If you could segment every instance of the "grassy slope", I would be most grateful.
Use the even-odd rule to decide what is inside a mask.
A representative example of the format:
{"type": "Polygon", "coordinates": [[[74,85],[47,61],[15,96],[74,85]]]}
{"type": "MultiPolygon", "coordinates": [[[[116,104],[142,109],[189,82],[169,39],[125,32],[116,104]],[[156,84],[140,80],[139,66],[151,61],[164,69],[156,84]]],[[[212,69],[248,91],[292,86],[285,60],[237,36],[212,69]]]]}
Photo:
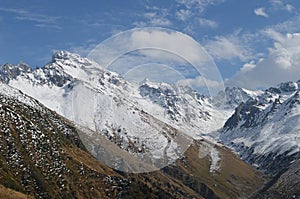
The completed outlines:
{"type": "Polygon", "coordinates": [[[155,196],[162,193],[162,190],[169,190],[168,193],[172,193],[172,195],[164,195],[164,198],[173,197],[180,198],[179,192],[182,191],[186,192],[186,198],[198,198],[201,196],[207,198],[247,198],[264,184],[264,176],[253,168],[238,158],[230,151],[221,147],[216,147],[221,157],[220,171],[212,173],[209,170],[211,161],[209,157],[199,158],[199,152],[198,148],[202,144],[201,141],[196,141],[186,152],[186,158],[179,160],[173,165],[167,167],[160,171],[157,171],[145,174],[126,174],[127,177],[138,184],[142,185],[143,189],[139,189],[129,190],[129,194],[133,192],[138,195],[138,194],[142,195],[143,191],[148,189],[153,193],[152,197],[149,194],[148,198],[152,198],[155,196]],[[174,185],[176,185],[177,189],[174,189],[174,185]]]}
{"type": "Polygon", "coordinates": [[[0,198],[11,199],[33,199],[33,197],[11,189],[7,188],[3,187],[5,186],[0,185],[0,198]]]}

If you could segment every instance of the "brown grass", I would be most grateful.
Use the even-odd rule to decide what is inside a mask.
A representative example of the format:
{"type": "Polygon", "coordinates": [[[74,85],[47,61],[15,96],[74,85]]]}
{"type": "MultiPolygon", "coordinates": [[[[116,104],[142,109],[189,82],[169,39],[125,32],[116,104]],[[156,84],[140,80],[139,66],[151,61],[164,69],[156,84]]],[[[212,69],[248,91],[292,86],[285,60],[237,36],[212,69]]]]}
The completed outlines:
{"type": "Polygon", "coordinates": [[[5,186],[0,185],[0,199],[32,199],[35,197],[27,195],[26,195],[22,193],[18,192],[8,188],[3,187],[5,186]]]}

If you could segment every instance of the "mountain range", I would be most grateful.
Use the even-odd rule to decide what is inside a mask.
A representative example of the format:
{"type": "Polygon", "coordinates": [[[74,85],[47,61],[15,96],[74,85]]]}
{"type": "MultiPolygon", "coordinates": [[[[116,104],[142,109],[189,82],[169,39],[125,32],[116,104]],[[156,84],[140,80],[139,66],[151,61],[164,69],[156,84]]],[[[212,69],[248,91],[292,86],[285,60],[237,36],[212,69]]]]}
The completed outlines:
{"type": "Polygon", "coordinates": [[[0,84],[2,120],[1,125],[1,140],[6,148],[1,150],[4,180],[0,182],[5,187],[39,198],[77,197],[140,198],[143,192],[148,193],[150,198],[200,198],[295,198],[300,197],[299,160],[300,101],[299,94],[300,82],[286,82],[264,90],[252,91],[242,88],[227,88],[214,97],[203,95],[186,86],[178,86],[146,80],[138,84],[130,83],[117,73],[108,70],[92,61],[70,52],[58,51],[52,56],[52,61],[41,68],[33,69],[23,62],[17,65],[6,64],[0,65],[0,84]],[[74,182],[77,175],[88,179],[84,185],[74,182]],[[87,173],[81,172],[81,168],[88,168],[87,173]],[[54,172],[54,166],[63,166],[54,172]],[[91,188],[98,194],[91,195],[91,188]],[[54,159],[57,152],[57,163],[54,159]],[[88,186],[87,183],[99,186],[88,186]]]}

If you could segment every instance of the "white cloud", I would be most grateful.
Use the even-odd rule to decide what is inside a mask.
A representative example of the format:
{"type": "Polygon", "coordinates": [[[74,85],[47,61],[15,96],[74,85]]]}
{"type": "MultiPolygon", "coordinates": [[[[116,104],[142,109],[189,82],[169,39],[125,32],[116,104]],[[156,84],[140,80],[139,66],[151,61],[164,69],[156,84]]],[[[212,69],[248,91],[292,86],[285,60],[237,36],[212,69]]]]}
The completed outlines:
{"type": "Polygon", "coordinates": [[[193,79],[191,78],[185,79],[178,81],[178,84],[184,86],[191,86],[193,88],[207,88],[205,87],[214,88],[220,88],[222,87],[222,83],[220,82],[208,79],[205,78],[201,76],[197,76],[197,77],[193,79]]]}
{"type": "Polygon", "coordinates": [[[274,29],[275,31],[282,32],[287,32],[285,33],[291,32],[289,33],[294,32],[300,32],[300,25],[299,27],[300,21],[300,15],[298,15],[283,22],[275,25],[270,28],[274,29]]]}
{"type": "Polygon", "coordinates": [[[131,81],[132,82],[139,83],[147,79],[153,82],[163,82],[171,84],[174,84],[181,79],[184,78],[179,72],[175,70],[170,66],[165,64],[151,63],[145,63],[147,64],[136,65],[128,70],[124,72],[123,77],[127,80],[131,81]]]}
{"type": "Polygon", "coordinates": [[[294,10],[294,6],[293,6],[290,4],[286,4],[285,7],[287,11],[292,12],[290,11],[294,10]]]}
{"type": "Polygon", "coordinates": [[[270,28],[263,30],[263,33],[271,39],[278,42],[279,40],[279,42],[283,42],[285,40],[285,36],[280,33],[281,32],[276,31],[276,29],[270,28]]]}
{"type": "Polygon", "coordinates": [[[283,4],[282,0],[269,0],[270,3],[274,6],[281,6],[283,4]]]}
{"type": "Polygon", "coordinates": [[[215,58],[220,60],[223,59],[230,60],[238,58],[242,61],[246,61],[252,58],[252,54],[248,46],[242,42],[237,34],[233,34],[226,37],[224,36],[218,36],[213,40],[208,41],[205,46],[205,48],[209,53],[211,55],[215,58]]]}
{"type": "Polygon", "coordinates": [[[243,72],[251,71],[252,69],[256,67],[256,65],[254,61],[253,60],[249,62],[244,64],[241,69],[243,72]]]}
{"type": "Polygon", "coordinates": [[[9,13],[13,13],[17,16],[14,17],[18,20],[29,21],[35,22],[37,27],[43,27],[50,28],[61,29],[61,28],[58,24],[58,20],[61,18],[56,16],[51,16],[43,14],[36,13],[26,10],[23,9],[7,8],[0,7],[0,11],[9,12],[9,13]]]}
{"type": "Polygon", "coordinates": [[[254,13],[258,16],[269,17],[269,15],[265,12],[265,8],[261,7],[256,9],[255,8],[254,13]]]}
{"type": "MultiPolygon", "coordinates": [[[[172,52],[184,58],[193,63],[202,64],[206,62],[210,61],[205,53],[199,46],[197,42],[191,38],[179,32],[172,32],[161,30],[153,30],[149,29],[149,30],[134,31],[131,36],[129,45],[131,45],[131,48],[139,48],[137,47],[142,46],[145,48],[154,46],[158,49],[168,50],[166,51],[172,52]]],[[[165,58],[162,55],[161,58],[165,58]]],[[[153,55],[152,53],[149,55],[153,55]]]]}
{"type": "Polygon", "coordinates": [[[165,18],[152,18],[149,22],[151,26],[170,26],[172,24],[170,20],[165,18]]]}
{"type": "Polygon", "coordinates": [[[160,27],[158,26],[166,27],[171,25],[173,23],[167,18],[168,14],[168,11],[165,9],[158,10],[155,8],[153,9],[156,9],[151,12],[144,13],[143,16],[146,19],[142,21],[137,21],[132,24],[138,27],[155,26],[160,27]]]}
{"type": "Polygon", "coordinates": [[[285,10],[289,12],[292,12],[294,10],[294,6],[290,4],[286,3],[283,2],[285,1],[279,0],[270,0],[271,6],[272,9],[275,10],[285,10]]]}
{"type": "Polygon", "coordinates": [[[224,84],[222,80],[221,82],[219,81],[211,80],[202,76],[198,76],[194,78],[190,78],[179,80],[177,83],[177,85],[182,86],[188,86],[196,90],[200,93],[207,95],[211,95],[211,96],[215,95],[221,91],[224,91],[224,84]]]}
{"type": "Polygon", "coordinates": [[[185,21],[190,18],[193,14],[192,14],[191,10],[185,9],[181,9],[177,11],[176,12],[176,18],[180,20],[181,21],[185,21]]]}
{"type": "Polygon", "coordinates": [[[216,28],[218,25],[216,21],[215,23],[215,21],[203,18],[200,18],[199,20],[199,24],[202,26],[207,26],[212,28],[216,28]]]}
{"type": "MultiPolygon", "coordinates": [[[[211,59],[198,43],[190,37],[182,33],[170,30],[154,28],[146,28],[144,29],[139,29],[125,32],[118,36],[105,41],[89,54],[89,57],[103,66],[111,66],[112,60],[115,60],[126,54],[139,50],[141,54],[153,63],[166,64],[171,66],[175,55],[175,62],[183,63],[179,60],[183,60],[187,63],[193,66],[194,70],[193,69],[194,74],[186,75],[187,68],[175,68],[175,70],[187,77],[192,77],[200,74],[206,78],[215,81],[221,82],[222,80],[218,69],[211,59]]],[[[125,59],[122,64],[118,65],[123,67],[119,70],[123,70],[123,68],[128,63],[125,59]]],[[[137,60],[139,65],[147,64],[145,62],[141,63],[141,56],[140,55],[137,60]]],[[[136,63],[136,60],[130,60],[130,63],[136,63]]],[[[114,71],[118,72],[118,68],[114,71]]]]}
{"type": "Polygon", "coordinates": [[[137,27],[157,26],[166,27],[170,27],[172,26],[177,28],[175,29],[180,29],[187,33],[193,35],[200,26],[204,27],[203,26],[212,28],[216,28],[219,24],[217,22],[209,19],[204,18],[204,12],[207,8],[207,7],[219,4],[226,0],[176,0],[175,3],[165,7],[157,6],[158,4],[152,1],[147,1],[145,6],[146,14],[138,15],[139,16],[143,16],[132,23],[137,27]]]}
{"type": "Polygon", "coordinates": [[[269,30],[270,34],[274,40],[274,44],[272,48],[269,49],[269,53],[267,57],[260,60],[256,63],[245,64],[237,73],[228,83],[248,88],[253,88],[266,87],[273,86],[281,82],[288,81],[295,81],[300,79],[300,34],[298,33],[282,35],[274,31],[269,30]]]}
{"type": "Polygon", "coordinates": [[[198,12],[202,13],[205,9],[207,7],[210,5],[215,5],[223,2],[226,0],[177,0],[178,3],[185,6],[188,9],[196,8],[198,12]]]}

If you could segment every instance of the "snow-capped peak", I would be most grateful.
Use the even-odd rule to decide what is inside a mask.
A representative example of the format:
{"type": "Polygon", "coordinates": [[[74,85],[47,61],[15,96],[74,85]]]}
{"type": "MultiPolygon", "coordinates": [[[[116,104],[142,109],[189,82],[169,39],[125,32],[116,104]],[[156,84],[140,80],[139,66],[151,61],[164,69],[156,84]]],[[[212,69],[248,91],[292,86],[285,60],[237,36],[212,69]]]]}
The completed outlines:
{"type": "Polygon", "coordinates": [[[21,75],[24,75],[26,73],[30,73],[31,71],[31,69],[29,65],[23,62],[21,62],[17,65],[7,64],[0,65],[0,81],[7,83],[12,79],[14,79],[21,75]]]}
{"type": "Polygon", "coordinates": [[[54,53],[52,57],[52,62],[59,62],[68,61],[67,63],[74,64],[71,66],[76,67],[82,65],[83,65],[87,66],[92,64],[92,62],[86,58],[81,57],[79,54],[73,53],[66,51],[58,51],[54,53]]]}

